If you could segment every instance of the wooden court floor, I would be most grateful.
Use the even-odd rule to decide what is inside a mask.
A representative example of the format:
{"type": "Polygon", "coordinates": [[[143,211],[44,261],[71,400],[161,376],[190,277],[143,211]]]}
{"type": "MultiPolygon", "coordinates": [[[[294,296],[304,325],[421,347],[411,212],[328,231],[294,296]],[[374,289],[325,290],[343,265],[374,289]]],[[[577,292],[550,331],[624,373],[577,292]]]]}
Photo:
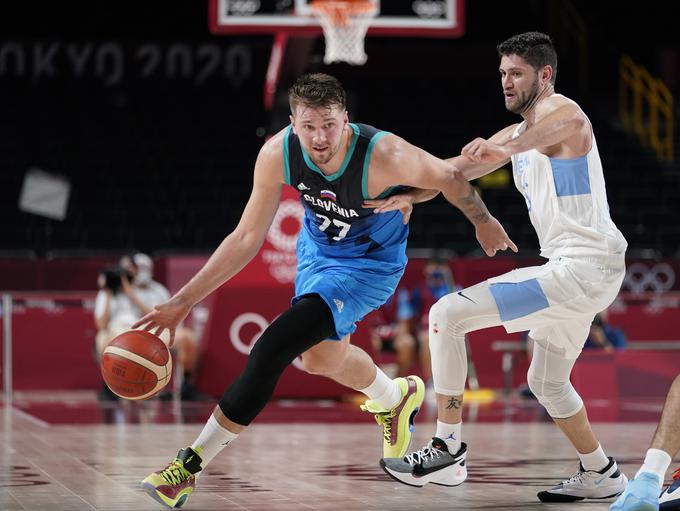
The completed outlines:
{"type": "MultiPolygon", "coordinates": [[[[456,489],[431,485],[416,489],[392,481],[379,469],[380,430],[368,420],[355,423],[341,423],[332,419],[325,422],[289,423],[257,423],[218,456],[202,474],[185,510],[249,510],[253,511],[334,510],[518,510],[522,509],[571,510],[607,510],[609,502],[589,501],[571,504],[541,504],[534,494],[574,474],[577,468],[577,457],[551,422],[468,422],[464,427],[464,437],[469,446],[469,479],[456,489]]],[[[0,511],[156,510],[164,509],[139,489],[139,481],[149,473],[164,466],[180,447],[187,445],[198,435],[203,423],[164,422],[142,419],[131,425],[128,421],[51,423],[17,406],[0,408],[0,511]]],[[[652,422],[635,423],[600,423],[593,425],[607,453],[614,456],[628,476],[637,469],[655,426],[652,422]]],[[[412,447],[422,447],[434,432],[434,418],[421,413],[412,447]]]]}

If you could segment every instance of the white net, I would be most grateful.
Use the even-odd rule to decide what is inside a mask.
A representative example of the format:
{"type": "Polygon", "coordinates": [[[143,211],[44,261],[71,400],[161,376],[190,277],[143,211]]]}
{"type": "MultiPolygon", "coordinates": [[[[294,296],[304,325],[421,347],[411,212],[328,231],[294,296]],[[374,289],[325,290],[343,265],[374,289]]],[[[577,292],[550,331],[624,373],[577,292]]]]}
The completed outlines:
{"type": "Polygon", "coordinates": [[[346,0],[318,0],[310,5],[312,10],[318,18],[323,29],[326,46],[325,50],[324,63],[329,64],[335,62],[345,62],[355,65],[362,65],[368,60],[364,48],[364,42],[367,31],[373,19],[378,14],[378,8],[375,0],[350,1],[346,0]]]}

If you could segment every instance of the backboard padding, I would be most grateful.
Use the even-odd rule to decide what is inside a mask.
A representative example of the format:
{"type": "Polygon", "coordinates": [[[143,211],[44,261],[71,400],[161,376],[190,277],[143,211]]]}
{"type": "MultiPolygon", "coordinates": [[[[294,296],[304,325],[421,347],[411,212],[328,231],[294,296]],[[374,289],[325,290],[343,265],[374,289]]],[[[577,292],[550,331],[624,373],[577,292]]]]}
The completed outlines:
{"type": "MultiPolygon", "coordinates": [[[[312,16],[308,6],[309,0],[209,0],[210,30],[216,34],[266,34],[284,31],[296,35],[319,35],[321,31],[318,21],[312,16]]],[[[446,37],[455,38],[464,34],[464,0],[382,0],[379,14],[373,22],[368,34],[374,36],[446,37]]]]}

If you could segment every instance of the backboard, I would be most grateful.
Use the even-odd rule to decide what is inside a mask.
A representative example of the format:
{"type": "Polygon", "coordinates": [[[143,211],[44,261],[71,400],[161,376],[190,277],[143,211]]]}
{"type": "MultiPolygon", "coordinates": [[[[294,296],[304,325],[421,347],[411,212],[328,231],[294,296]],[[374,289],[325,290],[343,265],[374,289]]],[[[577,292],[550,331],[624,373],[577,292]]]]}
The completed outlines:
{"type": "MultiPolygon", "coordinates": [[[[286,32],[292,35],[319,35],[321,31],[318,21],[312,16],[308,0],[209,0],[209,10],[210,28],[213,33],[225,35],[234,34],[268,34],[280,32],[286,32]]],[[[373,21],[367,34],[377,36],[405,36],[446,37],[453,38],[462,36],[464,32],[464,0],[382,0],[378,16],[373,21]]]]}

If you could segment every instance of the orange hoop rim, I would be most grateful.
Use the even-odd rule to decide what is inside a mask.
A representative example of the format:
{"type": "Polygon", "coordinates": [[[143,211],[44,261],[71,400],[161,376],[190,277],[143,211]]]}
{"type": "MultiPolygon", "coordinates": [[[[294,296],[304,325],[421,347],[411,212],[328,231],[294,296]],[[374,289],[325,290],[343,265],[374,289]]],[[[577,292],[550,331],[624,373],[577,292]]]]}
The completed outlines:
{"type": "Polygon", "coordinates": [[[313,0],[309,5],[313,11],[326,16],[336,24],[345,24],[349,16],[363,14],[372,14],[377,12],[377,6],[370,0],[313,0]]]}

